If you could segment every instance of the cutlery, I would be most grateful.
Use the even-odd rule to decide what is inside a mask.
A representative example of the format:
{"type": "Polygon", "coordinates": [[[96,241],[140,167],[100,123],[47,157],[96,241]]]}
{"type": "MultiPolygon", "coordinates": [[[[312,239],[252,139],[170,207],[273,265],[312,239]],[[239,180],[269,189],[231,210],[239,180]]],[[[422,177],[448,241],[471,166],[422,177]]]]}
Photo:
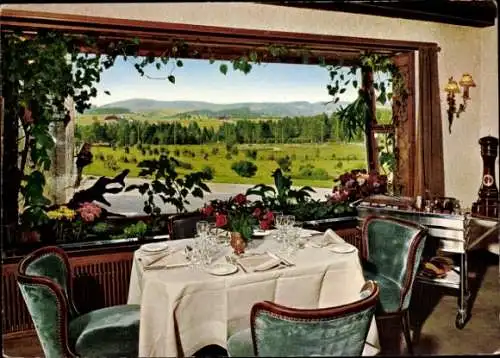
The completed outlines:
{"type": "MultiPolygon", "coordinates": [[[[168,253],[161,255],[158,257],[154,259],[146,265],[145,264],[145,268],[150,266],[161,260],[166,257],[173,253],[169,252],[168,253]]],[[[138,258],[139,261],[142,262],[143,262],[143,260],[142,258],[138,258]]]]}
{"type": "Polygon", "coordinates": [[[226,260],[227,262],[235,265],[241,269],[244,273],[248,273],[248,271],[235,259],[228,256],[226,256],[226,260]]]}
{"type": "Polygon", "coordinates": [[[148,266],[144,267],[144,270],[150,270],[167,269],[176,268],[185,267],[189,265],[188,263],[181,263],[177,264],[163,265],[152,266],[148,266]]]}

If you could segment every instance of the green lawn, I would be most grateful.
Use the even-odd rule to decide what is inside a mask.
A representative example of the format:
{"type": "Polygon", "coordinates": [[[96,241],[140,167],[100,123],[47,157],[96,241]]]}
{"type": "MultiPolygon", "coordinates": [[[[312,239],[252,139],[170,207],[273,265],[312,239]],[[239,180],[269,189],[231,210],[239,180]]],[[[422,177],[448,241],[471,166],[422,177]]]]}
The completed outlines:
{"type": "MultiPolygon", "coordinates": [[[[177,159],[185,163],[189,163],[193,166],[193,170],[200,170],[207,166],[211,167],[215,172],[213,182],[252,184],[263,183],[272,184],[271,174],[278,166],[275,159],[288,155],[292,159],[291,172],[294,185],[308,185],[316,187],[331,187],[335,177],[349,170],[366,167],[366,158],[364,143],[326,143],[324,144],[262,144],[238,145],[238,155],[231,155],[230,159],[226,158],[227,151],[224,144],[146,146],[153,150],[157,148],[159,152],[162,148],[169,151],[171,156],[175,156],[175,149],[180,152],[177,159]],[[256,175],[251,178],[244,178],[237,175],[231,168],[232,163],[240,160],[248,160],[254,162],[258,168],[256,175]],[[321,180],[296,178],[301,167],[307,164],[326,170],[330,178],[321,180]],[[257,150],[257,160],[249,159],[244,152],[248,150],[257,150]],[[196,156],[183,155],[183,151],[192,151],[196,156]],[[214,148],[218,148],[218,153],[213,155],[214,148]]],[[[92,151],[94,155],[94,162],[83,170],[85,175],[102,176],[114,176],[119,171],[127,168],[131,170],[129,177],[138,177],[139,169],[133,160],[140,161],[144,159],[152,159],[159,156],[152,153],[144,155],[135,147],[131,147],[128,155],[123,148],[95,147],[92,151]],[[114,161],[116,166],[111,165],[114,161]],[[124,162],[125,157],[128,163],[124,162]]],[[[188,170],[180,169],[179,173],[186,173],[188,170]]]]}

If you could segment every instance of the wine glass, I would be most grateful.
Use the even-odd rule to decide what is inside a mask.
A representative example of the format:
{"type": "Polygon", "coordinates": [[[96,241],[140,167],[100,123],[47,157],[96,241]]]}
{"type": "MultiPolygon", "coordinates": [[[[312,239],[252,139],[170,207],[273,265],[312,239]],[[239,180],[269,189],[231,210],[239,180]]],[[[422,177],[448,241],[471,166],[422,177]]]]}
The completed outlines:
{"type": "Polygon", "coordinates": [[[207,221],[201,220],[203,221],[198,221],[196,224],[196,230],[199,236],[200,235],[202,237],[206,236],[209,230],[209,225],[208,221],[207,221]]]}

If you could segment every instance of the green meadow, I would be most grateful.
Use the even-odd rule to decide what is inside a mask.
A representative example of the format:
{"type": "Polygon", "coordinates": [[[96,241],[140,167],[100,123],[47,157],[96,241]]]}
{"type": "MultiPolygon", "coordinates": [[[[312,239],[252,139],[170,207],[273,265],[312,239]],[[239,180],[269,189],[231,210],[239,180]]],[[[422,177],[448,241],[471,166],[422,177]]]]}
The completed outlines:
{"type": "Polygon", "coordinates": [[[115,148],[100,146],[94,146],[92,150],[94,157],[93,163],[84,169],[84,175],[101,176],[115,176],[119,170],[130,169],[129,177],[138,177],[140,169],[136,166],[141,160],[158,158],[158,154],[167,152],[191,169],[179,168],[179,173],[186,173],[203,169],[209,167],[213,173],[213,182],[226,183],[256,184],[261,183],[272,184],[271,173],[279,166],[276,160],[288,156],[290,160],[290,170],[287,174],[292,176],[293,184],[300,186],[307,185],[315,187],[332,187],[334,178],[349,170],[366,167],[366,157],[364,143],[343,143],[329,142],[322,144],[245,144],[237,145],[228,154],[225,144],[179,145],[143,145],[142,151],[135,146],[129,147],[127,154],[125,148],[119,147],[115,148]],[[258,168],[255,176],[248,178],[238,176],[231,168],[232,163],[243,160],[252,161],[258,168]],[[314,169],[322,175],[310,174],[314,169]],[[308,170],[303,167],[310,168],[308,176],[308,170]]]}

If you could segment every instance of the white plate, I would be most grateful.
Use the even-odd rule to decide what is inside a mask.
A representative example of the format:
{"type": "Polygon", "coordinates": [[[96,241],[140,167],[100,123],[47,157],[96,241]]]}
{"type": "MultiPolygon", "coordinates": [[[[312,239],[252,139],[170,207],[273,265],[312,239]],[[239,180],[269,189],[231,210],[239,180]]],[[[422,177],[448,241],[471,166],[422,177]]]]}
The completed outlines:
{"type": "Polygon", "coordinates": [[[221,276],[228,275],[232,274],[238,271],[238,267],[235,265],[227,263],[218,263],[206,268],[207,272],[213,275],[221,276]]]}
{"type": "Polygon", "coordinates": [[[269,235],[273,233],[275,231],[273,230],[262,230],[258,229],[253,231],[253,236],[261,237],[269,235]]]}
{"type": "Polygon", "coordinates": [[[141,246],[141,250],[145,252],[150,252],[152,253],[161,252],[167,249],[168,249],[168,244],[165,242],[159,242],[157,243],[153,243],[145,244],[141,246]]]}
{"type": "Polygon", "coordinates": [[[329,245],[328,250],[329,250],[336,253],[348,253],[352,252],[356,250],[356,247],[353,246],[348,244],[335,244],[330,246],[329,245]]]}

